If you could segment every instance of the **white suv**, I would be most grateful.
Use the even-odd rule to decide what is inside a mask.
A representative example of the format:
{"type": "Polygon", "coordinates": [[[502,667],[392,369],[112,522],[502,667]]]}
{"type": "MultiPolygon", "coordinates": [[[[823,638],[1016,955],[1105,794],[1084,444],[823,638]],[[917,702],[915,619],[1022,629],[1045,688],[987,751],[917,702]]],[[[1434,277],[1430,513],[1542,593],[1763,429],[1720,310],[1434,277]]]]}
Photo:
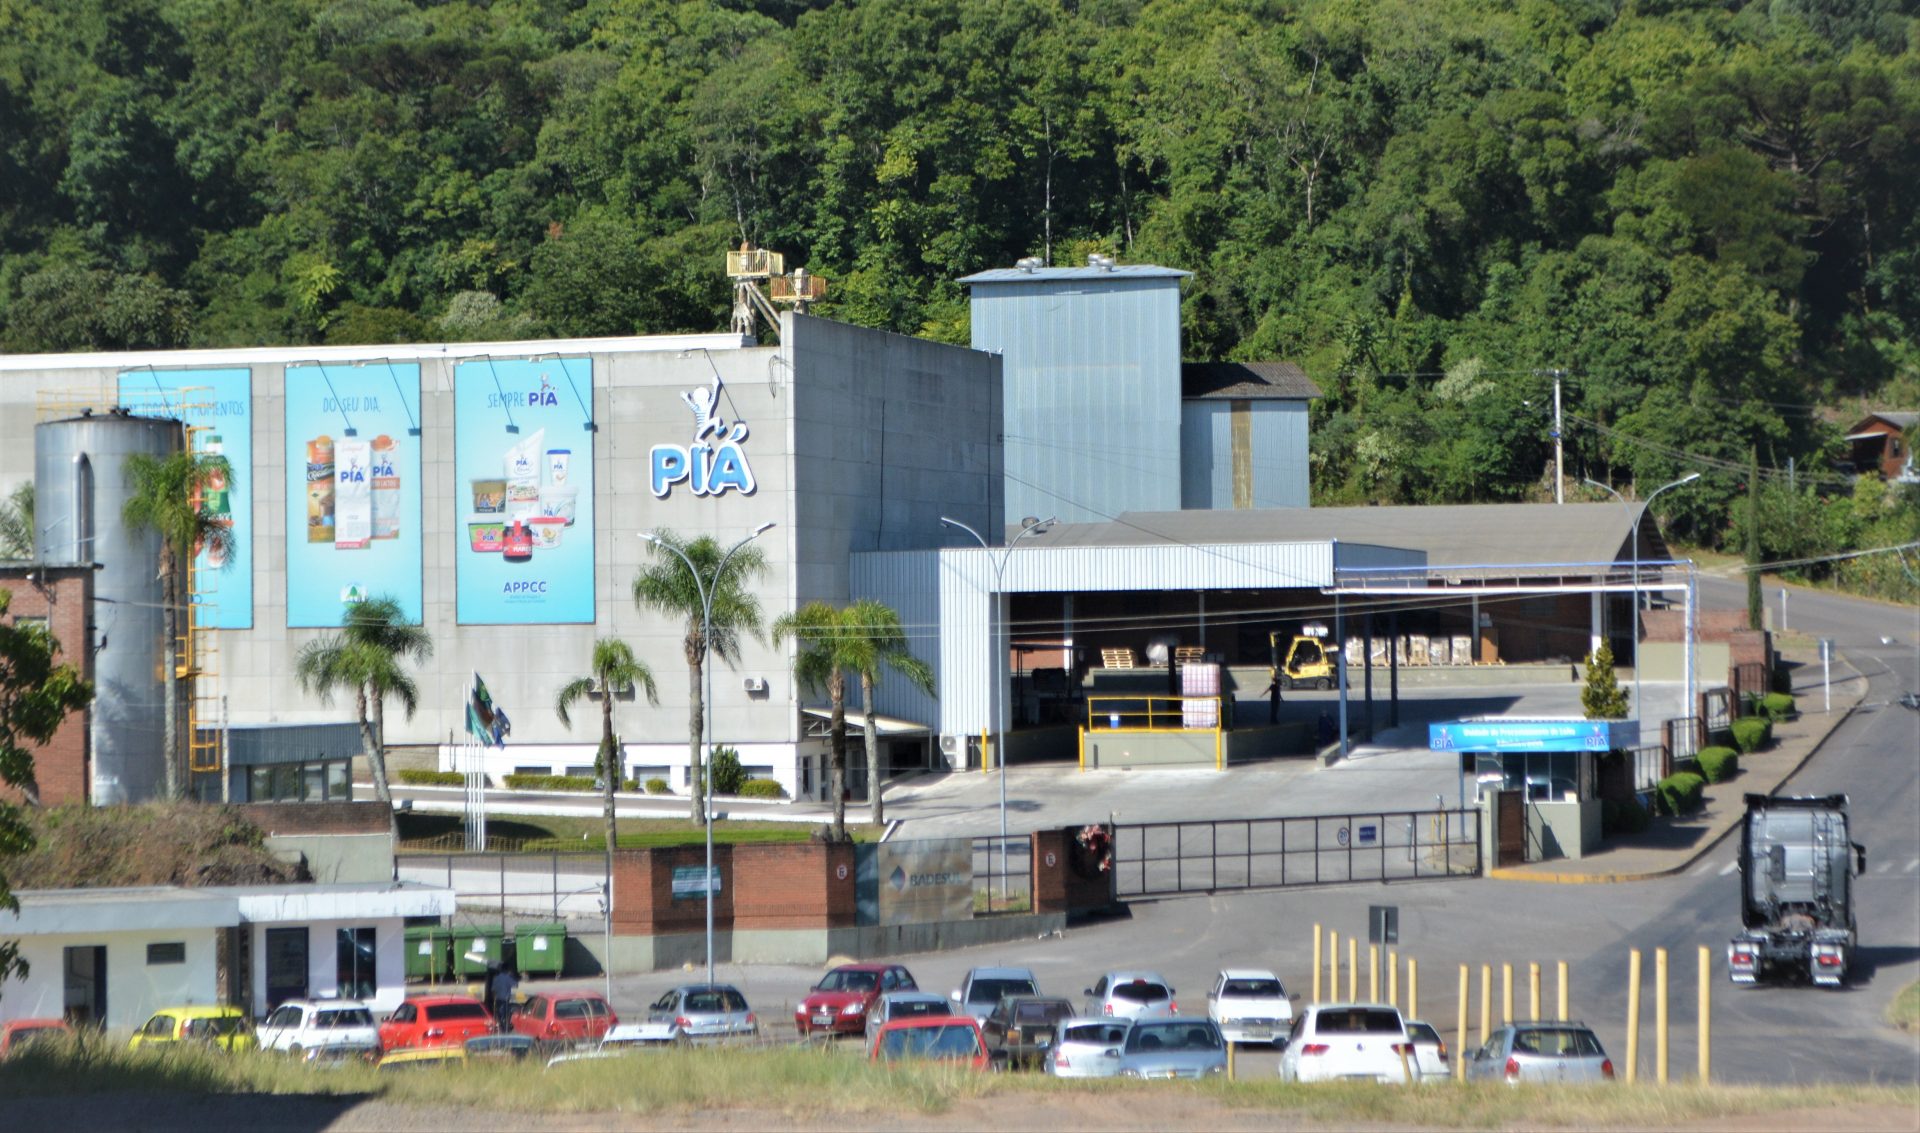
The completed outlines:
{"type": "Polygon", "coordinates": [[[1367,1080],[1390,1084],[1406,1084],[1420,1079],[1417,1057],[1400,1012],[1393,1006],[1375,1003],[1309,1005],[1295,1020],[1278,1066],[1281,1079],[1292,1082],[1367,1080]]]}
{"type": "Polygon", "coordinates": [[[344,1047],[377,1051],[379,1047],[378,1031],[371,1011],[365,1003],[357,1000],[315,1000],[297,999],[284,1002],[275,1008],[257,1031],[259,1049],[311,1057],[330,1048],[344,1047]]]}
{"type": "Polygon", "coordinates": [[[1228,1043],[1274,1043],[1285,1038],[1292,1019],[1292,1006],[1276,973],[1259,969],[1229,969],[1219,972],[1207,998],[1209,1015],[1228,1043]]]}

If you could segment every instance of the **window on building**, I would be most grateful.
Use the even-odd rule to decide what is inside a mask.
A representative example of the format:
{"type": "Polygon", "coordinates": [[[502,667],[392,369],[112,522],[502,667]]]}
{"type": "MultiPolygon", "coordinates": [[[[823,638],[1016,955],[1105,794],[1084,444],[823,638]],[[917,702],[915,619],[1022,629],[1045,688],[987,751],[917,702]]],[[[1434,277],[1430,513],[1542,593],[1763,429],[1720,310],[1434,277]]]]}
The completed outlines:
{"type": "Polygon", "coordinates": [[[518,775],[548,775],[552,773],[551,765],[514,765],[513,774],[518,775]]]}
{"type": "Polygon", "coordinates": [[[184,942],[166,942],[162,943],[150,943],[147,947],[147,965],[183,964],[186,958],[184,942]]]}
{"type": "Polygon", "coordinates": [[[666,765],[636,765],[632,766],[631,777],[644,788],[648,780],[656,778],[666,781],[670,778],[670,767],[666,765]]]}
{"type": "Polygon", "coordinates": [[[376,933],[373,927],[343,928],[337,929],[337,994],[344,998],[370,999],[377,994],[376,933]]]}
{"type": "Polygon", "coordinates": [[[326,792],[328,801],[350,801],[352,796],[349,763],[345,761],[337,761],[326,764],[326,792]]]}
{"type": "Polygon", "coordinates": [[[745,765],[742,769],[748,778],[759,779],[772,779],[774,775],[773,765],[745,765]]]}
{"type": "Polygon", "coordinates": [[[567,765],[564,772],[566,776],[585,777],[591,777],[596,775],[596,768],[592,765],[567,765]]]}

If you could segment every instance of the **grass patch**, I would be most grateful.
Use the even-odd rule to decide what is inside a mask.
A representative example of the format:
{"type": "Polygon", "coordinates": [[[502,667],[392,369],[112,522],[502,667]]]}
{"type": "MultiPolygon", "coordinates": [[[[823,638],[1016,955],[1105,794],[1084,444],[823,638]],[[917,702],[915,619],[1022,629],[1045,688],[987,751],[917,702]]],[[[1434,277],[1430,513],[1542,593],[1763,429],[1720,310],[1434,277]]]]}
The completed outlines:
{"type": "Polygon", "coordinates": [[[1920,1030],[1920,980],[1906,986],[1895,998],[1887,1010],[1887,1019],[1893,1026],[1910,1031],[1920,1030]]]}
{"type": "MultiPolygon", "coordinates": [[[[547,816],[520,816],[510,819],[490,818],[487,825],[489,849],[531,852],[604,852],[604,825],[601,817],[547,816]]],[[[404,813],[398,816],[402,852],[456,852],[463,848],[465,825],[460,815],[424,813],[404,813]]],[[[622,818],[619,822],[619,848],[635,849],[704,844],[704,833],[684,817],[645,819],[622,818]]],[[[777,843],[807,842],[812,836],[813,824],[727,819],[714,824],[714,839],[717,844],[777,843]]],[[[876,841],[883,831],[866,824],[848,824],[849,835],[857,842],[876,841]]]]}

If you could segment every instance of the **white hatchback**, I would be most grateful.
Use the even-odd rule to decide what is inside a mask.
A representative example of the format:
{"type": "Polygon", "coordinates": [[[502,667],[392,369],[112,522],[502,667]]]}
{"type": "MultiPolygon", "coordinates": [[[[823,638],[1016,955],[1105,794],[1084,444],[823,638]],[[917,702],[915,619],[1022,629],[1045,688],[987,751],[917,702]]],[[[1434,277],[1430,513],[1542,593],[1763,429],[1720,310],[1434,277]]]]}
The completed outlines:
{"type": "Polygon", "coordinates": [[[1393,1006],[1375,1003],[1309,1005],[1295,1020],[1277,1067],[1282,1080],[1296,1082],[1364,1080],[1390,1084],[1404,1084],[1419,1080],[1420,1073],[1415,1052],[1400,1012],[1393,1006]]]}
{"type": "Polygon", "coordinates": [[[1275,1043],[1285,1038],[1293,1016],[1292,1005],[1278,977],[1271,971],[1259,969],[1228,969],[1219,972],[1207,998],[1209,1016],[1229,1043],[1275,1043]]]}
{"type": "Polygon", "coordinates": [[[296,1000],[284,1001],[273,1010],[257,1030],[260,1050],[284,1052],[299,1057],[336,1047],[379,1049],[378,1029],[369,1007],[362,1001],[346,999],[296,1000]]]}
{"type": "Polygon", "coordinates": [[[1066,1078],[1105,1078],[1119,1076],[1128,1031],[1132,1022],[1120,1018],[1080,1016],[1061,1021],[1056,1030],[1057,1040],[1046,1056],[1045,1069],[1049,1075],[1066,1078]]]}

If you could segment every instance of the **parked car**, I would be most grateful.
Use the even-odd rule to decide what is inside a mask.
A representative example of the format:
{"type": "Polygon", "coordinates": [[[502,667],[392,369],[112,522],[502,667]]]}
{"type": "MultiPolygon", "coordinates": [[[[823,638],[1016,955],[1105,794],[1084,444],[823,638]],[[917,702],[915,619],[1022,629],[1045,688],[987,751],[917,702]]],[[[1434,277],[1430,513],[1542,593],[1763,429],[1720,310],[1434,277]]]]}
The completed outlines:
{"type": "Polygon", "coordinates": [[[1009,1067],[1039,1067],[1055,1040],[1059,1023],[1075,1014],[1074,1004],[1065,998],[1025,995],[1009,995],[1003,997],[981,1026],[990,1054],[1005,1061],[1009,1067]]]}
{"type": "Polygon", "coordinates": [[[1101,1078],[1118,1076],[1130,1021],[1123,1019],[1077,1016],[1062,1021],[1057,1028],[1056,1040],[1046,1056],[1045,1071],[1053,1076],[1069,1078],[1101,1078]]]}
{"type": "Polygon", "coordinates": [[[1174,988],[1158,973],[1144,970],[1120,970],[1104,973],[1092,987],[1085,989],[1084,1014],[1135,1019],[1161,1017],[1179,1014],[1174,988]]]}
{"type": "Polygon", "coordinates": [[[1435,1027],[1427,1022],[1408,1019],[1405,1023],[1408,1036],[1413,1045],[1420,1081],[1444,1081],[1453,1077],[1447,1045],[1435,1027]]]}
{"type": "Polygon", "coordinates": [[[1039,995],[1037,978],[1030,969],[1009,967],[977,967],[969,970],[960,987],[950,993],[950,998],[960,1012],[982,1022],[988,1017],[1005,995],[1039,995]]]}
{"type": "Polygon", "coordinates": [[[866,1024],[866,1038],[869,1044],[880,1026],[897,1019],[932,1016],[947,1016],[953,1014],[947,999],[932,993],[919,991],[896,991],[884,993],[878,997],[867,1013],[866,1024]]]}
{"type": "Polygon", "coordinates": [[[595,991],[566,990],[533,994],[517,1006],[511,1017],[511,1033],[527,1036],[549,1046],[597,1043],[619,1020],[605,998],[595,991]]]}
{"type": "Polygon", "coordinates": [[[177,1042],[197,1041],[210,1043],[230,1051],[252,1049],[255,1045],[255,1037],[250,1020],[241,1008],[228,1005],[189,1005],[163,1008],[148,1019],[133,1035],[129,1045],[131,1049],[177,1042]]]}
{"type": "Polygon", "coordinates": [[[307,1052],[331,1046],[378,1047],[378,1029],[371,1011],[365,1003],[357,1000],[321,1000],[297,999],[284,1002],[273,1010],[259,1027],[257,1035],[259,1048],[304,1058],[307,1052]]]}
{"type": "Polygon", "coordinates": [[[1277,975],[1265,969],[1228,969],[1220,971],[1208,996],[1208,1014],[1227,1041],[1234,1043],[1274,1043],[1284,1038],[1292,1021],[1292,1005],[1277,975]]]}
{"type": "Polygon", "coordinates": [[[668,1027],[668,1041],[697,1042],[752,1038],[758,1034],[758,1021],[743,993],[731,985],[697,984],[677,987],[664,994],[647,1009],[647,1023],[668,1027]]]}
{"type": "Polygon", "coordinates": [[[532,1037],[521,1034],[486,1034],[473,1037],[465,1041],[463,1048],[469,1060],[516,1061],[526,1060],[536,1052],[537,1043],[532,1037]]]}
{"type": "Polygon", "coordinates": [[[1279,1062],[1279,1074],[1285,1081],[1308,1082],[1339,1080],[1370,1080],[1385,1083],[1406,1083],[1418,1076],[1414,1050],[1400,1012],[1390,1005],[1371,1003],[1335,1003],[1308,1006],[1295,1019],[1279,1062]]]}
{"type": "Polygon", "coordinates": [[[468,1053],[463,1045],[443,1046],[432,1047],[414,1047],[389,1051],[381,1056],[376,1063],[376,1070],[387,1071],[431,1067],[442,1067],[467,1064],[468,1053]]]}
{"type": "Polygon", "coordinates": [[[979,1071],[990,1068],[990,1059],[980,1025],[969,1016],[925,1016],[897,1020],[884,1025],[876,1033],[869,1051],[870,1061],[883,1062],[918,1060],[951,1061],[965,1064],[979,1071]]]}
{"type": "Polygon", "coordinates": [[[1210,1020],[1195,1016],[1190,1018],[1154,1018],[1135,1021],[1129,1030],[1120,1060],[1120,1076],[1134,1078],[1199,1078],[1226,1073],[1226,1044],[1216,1025],[1210,1020]]]}
{"type": "Polygon", "coordinates": [[[0,1023],[0,1060],[19,1053],[34,1043],[58,1036],[71,1033],[71,1027],[65,1020],[53,1018],[25,1018],[0,1023]]]}
{"type": "Polygon", "coordinates": [[[866,1012],[880,995],[894,990],[918,990],[910,972],[904,966],[881,963],[859,963],[839,966],[829,971],[794,1010],[795,1027],[803,1037],[818,1032],[864,1034],[866,1012]]]}
{"type": "Polygon", "coordinates": [[[1614,1067],[1593,1031],[1581,1022],[1530,1022],[1507,1024],[1493,1031],[1487,1042],[1471,1058],[1466,1069],[1469,1080],[1564,1084],[1606,1082],[1614,1079],[1614,1067]]]}
{"type": "Polygon", "coordinates": [[[379,1027],[379,1039],[382,1050],[389,1053],[400,1049],[462,1046],[469,1039],[494,1032],[493,1018],[481,1001],[470,996],[454,995],[430,995],[406,999],[379,1027]]]}

